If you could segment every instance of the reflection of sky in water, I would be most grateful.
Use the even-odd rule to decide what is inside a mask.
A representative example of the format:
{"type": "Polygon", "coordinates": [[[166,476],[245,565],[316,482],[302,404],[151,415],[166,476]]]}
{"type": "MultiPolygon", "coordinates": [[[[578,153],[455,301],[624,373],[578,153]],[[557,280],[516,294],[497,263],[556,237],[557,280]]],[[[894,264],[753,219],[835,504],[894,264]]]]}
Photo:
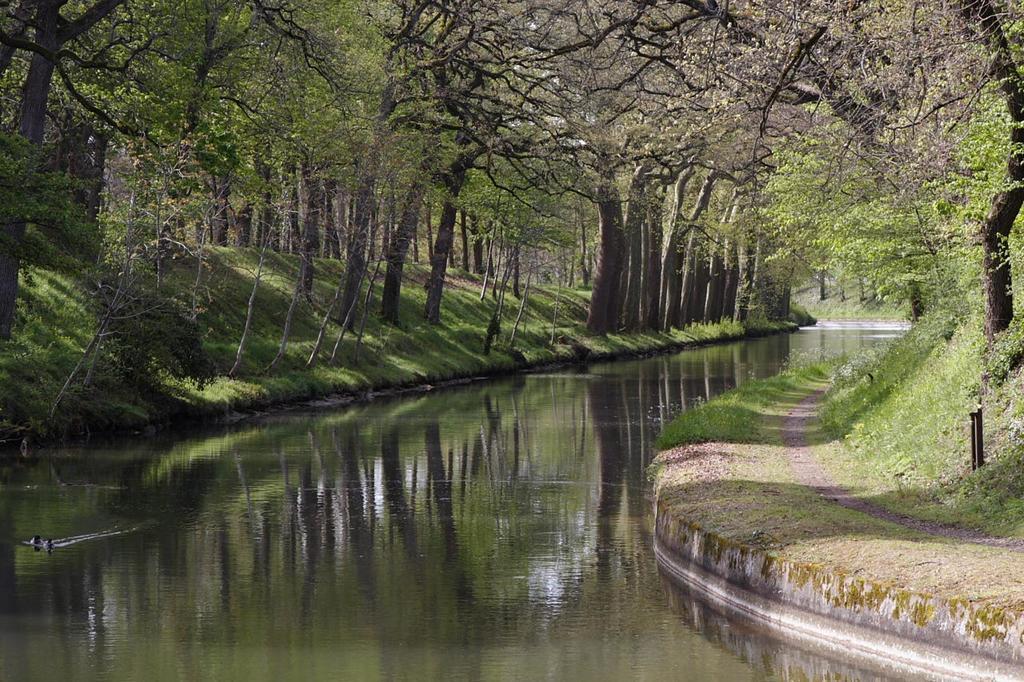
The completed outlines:
{"type": "MultiPolygon", "coordinates": [[[[831,327],[645,359],[510,377],[334,410],[296,410],[229,427],[179,428],[171,433],[0,461],[0,679],[442,678],[705,679],[756,680],[774,677],[773,659],[797,654],[753,637],[719,637],[705,622],[688,620],[686,607],[669,607],[650,551],[648,470],[659,425],[679,410],[751,379],[776,373],[793,354],[848,351],[893,336],[885,328],[831,327]],[[16,544],[36,533],[61,537],[139,526],[133,533],[79,543],[47,555],[16,544]]],[[[830,669],[827,659],[811,657],[813,670],[830,669]]]]}

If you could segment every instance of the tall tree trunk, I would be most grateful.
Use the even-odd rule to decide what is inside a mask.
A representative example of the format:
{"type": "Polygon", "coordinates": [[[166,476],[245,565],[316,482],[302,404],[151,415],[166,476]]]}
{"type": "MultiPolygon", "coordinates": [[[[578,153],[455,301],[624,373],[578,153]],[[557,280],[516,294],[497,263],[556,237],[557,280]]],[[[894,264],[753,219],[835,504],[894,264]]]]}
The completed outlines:
{"type": "Polygon", "coordinates": [[[517,298],[521,298],[520,275],[520,250],[518,245],[513,254],[512,269],[513,295],[517,298]]]}
{"type": "Polygon", "coordinates": [[[486,261],[484,269],[485,280],[488,276],[493,277],[495,276],[495,256],[494,258],[495,241],[493,237],[489,237],[486,242],[486,261]]]}
{"type": "Polygon", "coordinates": [[[763,239],[761,235],[757,234],[755,240],[755,244],[752,250],[748,247],[748,254],[747,261],[748,273],[746,277],[746,285],[747,289],[745,297],[743,322],[749,319],[750,310],[756,305],[760,306],[762,301],[758,298],[761,286],[761,281],[763,277],[762,257],[763,239]]]}
{"type": "Polygon", "coordinates": [[[290,337],[295,311],[301,298],[302,286],[301,268],[300,273],[296,278],[293,294],[287,311],[282,331],[282,337],[280,342],[278,351],[267,370],[269,372],[273,372],[281,361],[285,356],[290,337]]]}
{"type": "Polygon", "coordinates": [[[370,233],[370,224],[374,199],[374,185],[375,179],[367,169],[361,173],[362,179],[354,198],[353,217],[346,258],[345,283],[340,308],[343,322],[352,327],[356,319],[355,315],[349,315],[348,311],[353,310],[357,302],[366,268],[367,243],[370,233]]]}
{"type": "Polygon", "coordinates": [[[737,250],[737,263],[738,267],[735,312],[735,319],[740,322],[746,322],[748,315],[750,291],[752,287],[753,251],[749,244],[749,236],[744,235],[738,245],[737,250]]]}
{"type": "Polygon", "coordinates": [[[325,181],[321,207],[324,217],[324,241],[323,256],[332,259],[339,259],[341,254],[338,226],[338,214],[337,207],[338,185],[334,179],[325,181]]]}
{"type": "Polygon", "coordinates": [[[228,246],[231,183],[229,176],[212,176],[210,181],[213,203],[213,211],[210,219],[212,244],[216,246],[228,246]]]}
{"type": "Polygon", "coordinates": [[[725,259],[726,277],[724,291],[724,298],[721,313],[721,319],[728,321],[736,318],[736,301],[740,275],[738,257],[735,240],[727,240],[725,248],[725,259]]]}
{"type": "Polygon", "coordinates": [[[395,108],[394,83],[388,82],[383,90],[375,122],[376,129],[373,144],[360,164],[357,188],[353,201],[351,226],[347,243],[345,283],[340,309],[343,317],[342,322],[350,327],[355,324],[356,316],[348,311],[353,311],[359,295],[366,268],[366,258],[368,243],[370,236],[370,225],[374,211],[376,181],[379,163],[380,147],[389,128],[389,119],[395,108]]]}
{"type": "Polygon", "coordinates": [[[386,203],[386,215],[384,221],[380,222],[381,228],[381,258],[386,259],[387,255],[390,251],[391,242],[396,222],[397,200],[395,193],[394,181],[392,183],[388,195],[386,203]]]}
{"type": "Polygon", "coordinates": [[[521,299],[519,308],[509,340],[509,348],[514,348],[515,341],[519,327],[527,306],[533,272],[531,267],[527,274],[525,289],[521,299]]]}
{"type": "MultiPolygon", "coordinates": [[[[584,287],[589,287],[590,283],[591,273],[588,252],[587,234],[586,225],[587,222],[584,216],[584,211],[578,210],[580,230],[580,253],[579,264],[581,280],[584,287]]],[[[571,287],[572,277],[570,277],[570,285],[571,287]]],[[[570,273],[572,272],[570,266],[570,273]]]]}
{"type": "Polygon", "coordinates": [[[287,185],[287,215],[286,232],[284,236],[285,242],[285,251],[289,253],[301,252],[302,237],[301,202],[299,195],[300,180],[296,175],[294,164],[291,164],[285,174],[287,185]]]}
{"type": "Polygon", "coordinates": [[[363,303],[363,308],[358,332],[353,354],[353,360],[358,362],[369,312],[372,306],[372,298],[378,275],[380,271],[383,260],[377,258],[368,284],[363,303]]]}
{"type": "Polygon", "coordinates": [[[646,293],[646,300],[644,305],[645,329],[656,330],[660,327],[661,315],[660,299],[661,293],[661,268],[662,264],[661,255],[663,236],[662,214],[664,202],[665,186],[661,185],[649,202],[647,221],[647,246],[646,269],[644,277],[646,293]]]}
{"type": "Polygon", "coordinates": [[[303,231],[300,249],[300,278],[303,293],[307,300],[311,300],[312,296],[315,269],[314,260],[319,244],[319,220],[320,202],[318,194],[318,184],[313,175],[313,170],[309,161],[305,159],[301,165],[301,184],[304,208],[303,213],[303,231]]]}
{"type": "Polygon", "coordinates": [[[618,293],[620,284],[625,243],[623,232],[622,204],[612,177],[607,177],[597,189],[596,194],[598,209],[600,237],[600,243],[594,275],[594,283],[588,315],[587,328],[593,333],[606,334],[615,329],[618,316],[618,293]]]}
{"type": "Polygon", "coordinates": [[[473,223],[474,228],[473,231],[474,236],[472,248],[473,252],[473,272],[479,275],[484,275],[486,271],[486,264],[484,258],[484,240],[482,234],[480,234],[480,225],[479,218],[474,218],[473,223]]]}
{"type": "MultiPolygon", "coordinates": [[[[505,234],[502,233],[499,240],[496,245],[497,257],[492,259],[490,268],[493,277],[491,293],[492,299],[498,300],[498,284],[499,280],[498,275],[502,270],[503,266],[507,273],[510,272],[508,265],[508,261],[511,251],[505,249],[505,234]]],[[[492,251],[495,250],[495,243],[492,239],[492,251]]],[[[502,287],[506,283],[503,280],[502,287]]]]}
{"type": "Polygon", "coordinates": [[[108,139],[87,122],[78,121],[74,111],[67,106],[60,128],[59,140],[53,150],[53,164],[55,168],[67,174],[77,182],[73,192],[75,202],[84,208],[89,221],[95,221],[98,217],[104,181],[105,164],[108,139]]]}
{"type": "MultiPolygon", "coordinates": [[[[487,329],[483,346],[483,354],[488,355],[492,347],[493,342],[500,333],[504,307],[505,296],[509,279],[511,275],[512,268],[506,265],[504,274],[501,279],[500,292],[496,297],[496,305],[487,329]]],[[[518,246],[513,247],[513,249],[518,251],[518,246]]],[[[496,275],[495,284],[498,280],[496,275]]]]}
{"type": "Polygon", "coordinates": [[[352,226],[354,211],[354,202],[352,196],[346,191],[339,187],[335,200],[338,216],[337,220],[339,259],[347,256],[349,245],[351,241],[353,230],[352,226]]]}
{"type": "Polygon", "coordinates": [[[420,261],[419,250],[418,225],[418,220],[417,223],[417,227],[414,227],[412,238],[413,260],[417,265],[420,261]]]}
{"type": "Polygon", "coordinates": [[[263,190],[260,202],[259,226],[257,232],[257,239],[260,244],[266,244],[274,250],[280,250],[280,245],[274,227],[274,203],[271,188],[272,173],[271,168],[258,157],[255,165],[263,186],[263,190]]]}
{"type": "Polygon", "coordinates": [[[242,367],[245,349],[251,329],[252,321],[254,317],[256,297],[262,278],[268,241],[264,241],[261,246],[258,266],[248,301],[245,320],[234,363],[227,375],[231,377],[235,377],[242,367]]]}
{"type": "MultiPolygon", "coordinates": [[[[716,323],[721,321],[724,315],[723,311],[729,275],[729,239],[725,238],[724,245],[718,248],[712,248],[710,263],[711,272],[704,316],[706,321],[716,323]]],[[[721,223],[726,226],[732,223],[737,209],[738,189],[734,188],[731,199],[721,219],[721,223]]]]}
{"type": "Polygon", "coordinates": [[[697,254],[698,244],[695,230],[690,227],[683,256],[683,262],[681,270],[678,309],[675,314],[678,321],[676,327],[682,327],[693,322],[689,312],[689,307],[692,300],[692,289],[697,266],[697,254]]]}
{"type": "Polygon", "coordinates": [[[705,322],[704,313],[709,275],[709,260],[705,250],[699,240],[695,240],[693,257],[694,259],[693,276],[690,283],[690,287],[685,296],[687,312],[685,320],[686,324],[705,322]]]}
{"type": "Polygon", "coordinates": [[[409,190],[405,206],[400,217],[395,236],[392,240],[388,254],[382,297],[382,317],[384,321],[397,325],[399,321],[400,299],[403,270],[410,242],[414,235],[421,209],[424,190],[423,185],[417,183],[409,190]]]}
{"type": "Polygon", "coordinates": [[[462,267],[464,271],[469,272],[469,250],[468,227],[468,219],[465,210],[460,210],[461,245],[462,267]]]}
{"type": "Polygon", "coordinates": [[[687,257],[689,264],[690,277],[684,277],[684,284],[681,288],[681,318],[684,325],[704,321],[704,308],[706,301],[706,290],[708,278],[708,267],[704,247],[694,233],[694,226],[709,206],[716,184],[723,176],[717,171],[713,170],[707,175],[700,189],[693,209],[689,217],[690,231],[687,247],[687,257]]]}
{"type": "Polygon", "coordinates": [[[681,325],[679,312],[681,292],[683,261],[680,242],[684,231],[679,228],[686,187],[696,171],[692,165],[688,165],[677,177],[674,189],[672,209],[668,221],[669,236],[665,247],[662,265],[661,300],[662,306],[662,325],[665,330],[681,325]]]}
{"type": "Polygon", "coordinates": [[[911,286],[910,297],[911,317],[913,322],[917,322],[924,313],[924,305],[920,289],[916,284],[911,286]]]}
{"type": "Polygon", "coordinates": [[[431,271],[427,285],[427,298],[425,308],[425,318],[431,323],[436,324],[440,322],[441,303],[448,261],[453,242],[456,217],[456,207],[454,203],[462,188],[466,173],[465,160],[460,160],[445,177],[444,182],[447,194],[444,200],[441,217],[437,227],[437,236],[431,259],[431,271]]]}
{"type": "Polygon", "coordinates": [[[376,254],[377,254],[376,248],[378,239],[378,234],[382,225],[380,218],[381,201],[375,202],[371,216],[369,236],[367,242],[367,259],[369,263],[377,260],[376,254]]]}
{"type": "Polygon", "coordinates": [[[708,259],[708,282],[703,315],[703,321],[713,323],[718,322],[721,307],[722,293],[724,282],[724,269],[720,249],[713,249],[708,259]]]}
{"type": "Polygon", "coordinates": [[[306,362],[306,369],[311,368],[315,366],[319,359],[319,354],[326,336],[327,327],[333,315],[341,296],[343,288],[344,279],[340,279],[335,289],[334,294],[321,320],[314,346],[306,362]]]}
{"type": "Polygon", "coordinates": [[[647,212],[647,183],[650,170],[648,164],[641,164],[635,168],[630,185],[624,229],[628,247],[628,266],[623,274],[624,282],[624,294],[620,311],[621,326],[626,330],[635,331],[639,326],[642,301],[642,285],[645,256],[643,252],[643,228],[647,212]]]}
{"type": "Polygon", "coordinates": [[[237,233],[237,245],[244,248],[250,246],[252,239],[252,222],[253,208],[251,204],[246,202],[236,219],[237,233]]]}
{"type": "Polygon", "coordinates": [[[424,223],[426,231],[426,238],[428,250],[428,261],[432,263],[433,261],[434,247],[434,239],[432,223],[432,216],[431,203],[428,201],[425,206],[425,212],[424,223]]]}
{"type": "Polygon", "coordinates": [[[486,266],[484,270],[481,284],[481,288],[479,296],[479,300],[483,302],[485,298],[488,287],[489,279],[493,274],[493,265],[492,252],[494,245],[493,240],[488,240],[487,249],[487,255],[486,266]]]}

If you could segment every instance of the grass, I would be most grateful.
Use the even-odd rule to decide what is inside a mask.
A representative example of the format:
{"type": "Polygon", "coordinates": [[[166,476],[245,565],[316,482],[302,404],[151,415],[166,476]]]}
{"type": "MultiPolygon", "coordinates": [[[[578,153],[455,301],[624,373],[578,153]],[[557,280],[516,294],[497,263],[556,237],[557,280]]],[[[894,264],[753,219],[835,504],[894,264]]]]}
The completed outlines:
{"type": "MultiPolygon", "coordinates": [[[[259,256],[254,249],[209,248],[196,294],[199,333],[214,370],[214,380],[204,386],[156,375],[141,383],[111,379],[89,390],[72,390],[53,420],[48,415],[55,397],[94,333],[97,317],[81,284],[64,276],[39,271],[24,279],[14,340],[0,347],[0,439],[31,435],[42,437],[113,428],[133,428],[182,417],[211,417],[336,394],[437,382],[574,359],[583,355],[598,358],[694,345],[792,329],[791,323],[697,325],[667,333],[591,336],[585,329],[589,292],[534,285],[513,349],[508,340],[521,300],[508,295],[499,338],[490,354],[483,353],[483,340],[496,304],[489,294],[480,301],[480,277],[458,270],[449,273],[442,305],[442,324],[430,325],[422,317],[428,266],[411,264],[406,268],[399,327],[385,324],[378,316],[380,285],[376,286],[361,345],[350,332],[340,344],[336,364],[326,361],[341,328],[333,319],[327,326],[326,351],[314,368],[305,367],[321,323],[343,269],[339,261],[317,260],[312,298],[300,301],[286,355],[272,374],[265,371],[276,353],[299,264],[296,256],[268,254],[242,370],[234,379],[225,375],[233,363],[259,256]],[[550,342],[556,305],[555,343],[550,342]]],[[[197,268],[194,257],[172,260],[159,296],[190,306],[197,268]]]]}
{"type": "Polygon", "coordinates": [[[824,386],[829,376],[829,362],[819,362],[811,365],[792,369],[774,377],[746,383],[678,416],[664,428],[658,439],[658,448],[665,449],[687,444],[707,442],[743,443],[778,443],[778,423],[765,417],[784,414],[806,396],[810,387],[824,386]]]}

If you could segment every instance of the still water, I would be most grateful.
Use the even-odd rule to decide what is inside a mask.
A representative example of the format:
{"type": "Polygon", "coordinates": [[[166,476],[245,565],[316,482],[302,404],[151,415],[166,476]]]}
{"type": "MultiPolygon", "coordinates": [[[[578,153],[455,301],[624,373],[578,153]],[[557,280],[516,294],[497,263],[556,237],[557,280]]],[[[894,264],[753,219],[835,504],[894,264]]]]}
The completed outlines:
{"type": "Polygon", "coordinates": [[[0,458],[0,680],[327,679],[589,679],[764,680],[806,675],[872,676],[810,652],[797,651],[700,603],[662,580],[652,554],[650,483],[646,472],[660,425],[675,413],[745,381],[774,374],[795,354],[857,349],[901,333],[895,328],[835,326],[647,359],[538,372],[337,409],[290,411],[228,427],[175,429],[173,433],[0,458]],[[22,544],[35,535],[81,539],[47,553],[22,544]]]}

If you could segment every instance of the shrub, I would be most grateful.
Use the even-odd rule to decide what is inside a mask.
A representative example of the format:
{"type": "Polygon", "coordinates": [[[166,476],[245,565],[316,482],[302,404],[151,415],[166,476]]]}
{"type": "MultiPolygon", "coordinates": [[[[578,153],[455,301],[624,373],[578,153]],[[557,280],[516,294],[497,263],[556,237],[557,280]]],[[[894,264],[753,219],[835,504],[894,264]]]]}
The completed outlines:
{"type": "Polygon", "coordinates": [[[986,364],[986,371],[991,382],[997,386],[1003,384],[1014,370],[1018,368],[1024,360],[1024,324],[1018,319],[1013,322],[1009,328],[999,335],[988,356],[986,364]]]}
{"type": "Polygon", "coordinates": [[[816,318],[809,313],[806,309],[796,303],[792,303],[790,307],[790,312],[788,318],[790,321],[800,326],[814,326],[817,322],[816,318]]]}
{"type": "Polygon", "coordinates": [[[115,374],[122,383],[133,386],[143,393],[158,393],[165,388],[166,379],[194,382],[201,389],[214,377],[214,366],[203,347],[199,324],[191,318],[187,307],[173,299],[159,299],[155,292],[144,289],[134,296],[126,307],[120,311],[110,327],[110,338],[105,359],[107,370],[115,374]]]}

